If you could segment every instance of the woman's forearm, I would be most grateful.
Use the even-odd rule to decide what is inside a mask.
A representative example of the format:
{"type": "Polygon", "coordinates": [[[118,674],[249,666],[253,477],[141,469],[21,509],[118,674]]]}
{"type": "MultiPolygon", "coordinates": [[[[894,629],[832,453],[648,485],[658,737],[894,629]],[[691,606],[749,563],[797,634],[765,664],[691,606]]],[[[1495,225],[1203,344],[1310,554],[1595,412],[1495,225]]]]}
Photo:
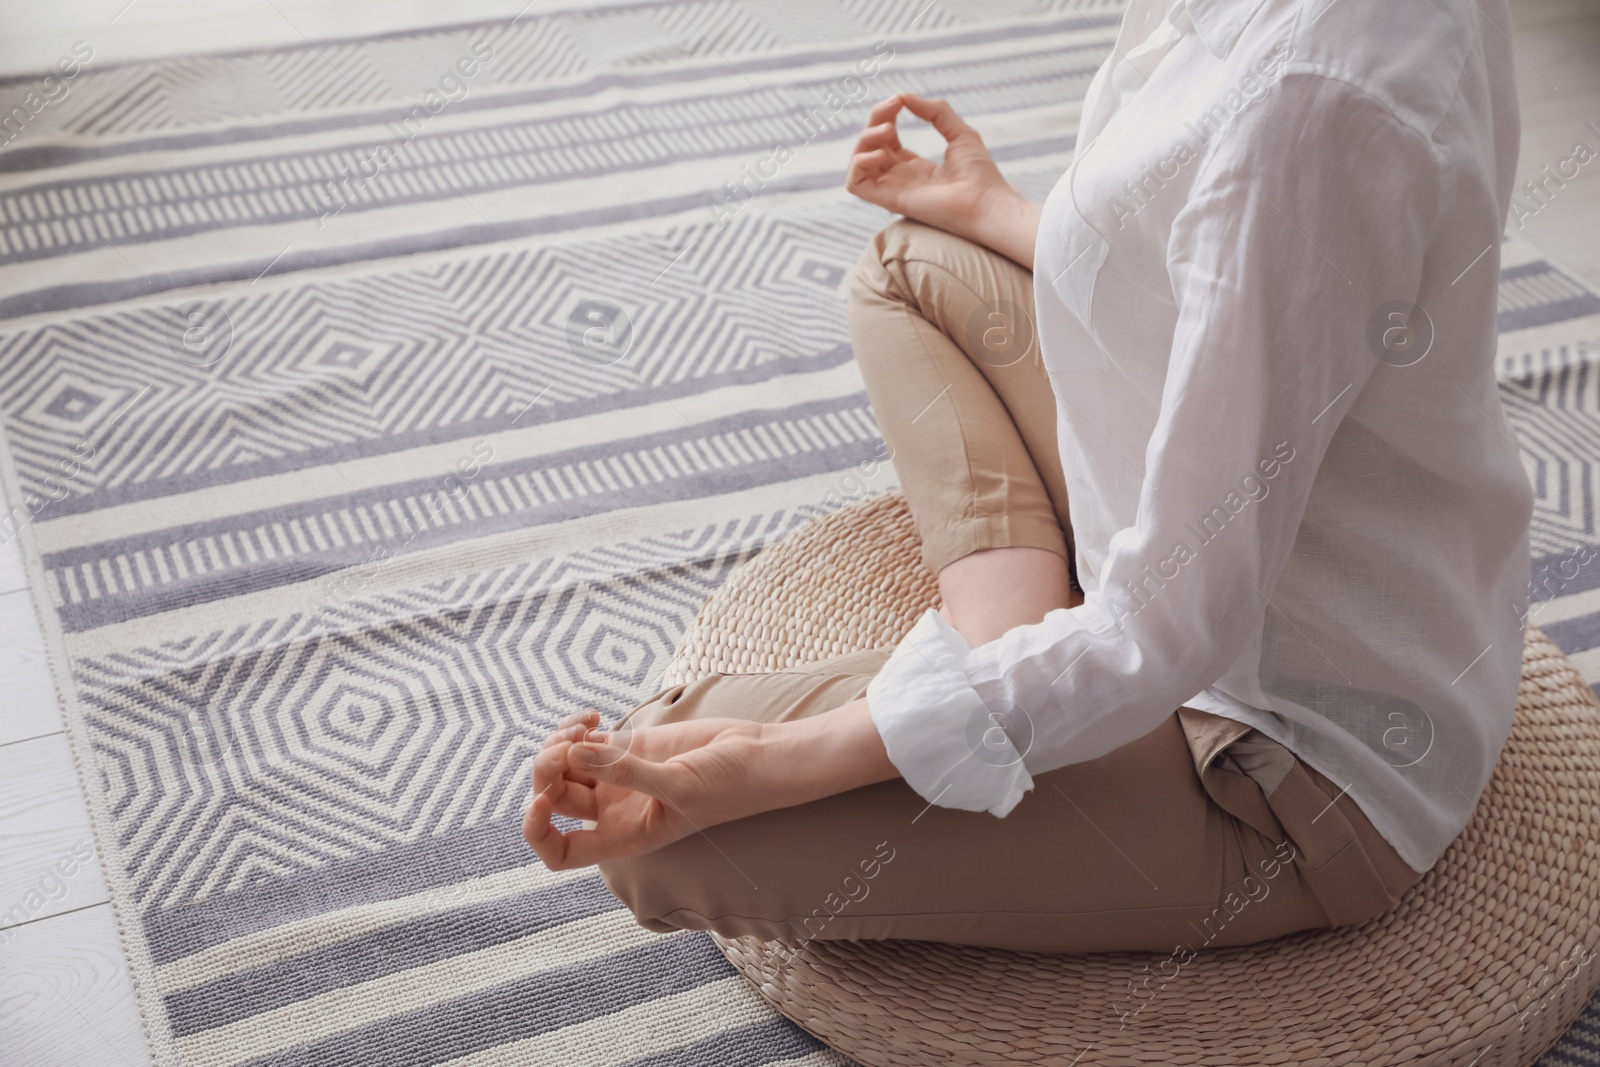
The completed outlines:
{"type": "Polygon", "coordinates": [[[775,807],[792,806],[901,776],[889,757],[869,711],[865,697],[828,712],[806,718],[771,724],[767,727],[768,741],[762,746],[768,753],[769,781],[773,782],[775,807]]]}

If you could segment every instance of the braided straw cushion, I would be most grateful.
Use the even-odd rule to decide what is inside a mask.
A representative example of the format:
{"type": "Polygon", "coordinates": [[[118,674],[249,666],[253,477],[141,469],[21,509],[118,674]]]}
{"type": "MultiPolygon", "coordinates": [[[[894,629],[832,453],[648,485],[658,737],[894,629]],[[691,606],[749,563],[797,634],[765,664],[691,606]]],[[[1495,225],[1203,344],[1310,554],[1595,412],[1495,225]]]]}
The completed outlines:
{"type": "MultiPolygon", "coordinates": [[[[857,942],[810,940],[795,954],[755,939],[713,937],[731,962],[776,1009],[819,1038],[865,1065],[991,1064],[1130,1065],[1401,1064],[1503,1067],[1531,1065],[1576,1017],[1600,982],[1600,965],[1592,964],[1600,902],[1600,705],[1569,662],[1541,632],[1529,628],[1516,719],[1500,763],[1469,826],[1396,910],[1359,927],[1304,933],[1253,946],[1206,950],[1169,982],[1149,982],[1159,995],[1120,1029],[1133,981],[1159,961],[1146,954],[1040,955],[913,941],[857,942]]],[[[859,649],[891,645],[936,598],[936,583],[920,562],[918,539],[902,496],[894,494],[863,501],[811,523],[742,568],[704,605],[667,672],[666,685],[714,672],[770,671],[859,649]]]]}

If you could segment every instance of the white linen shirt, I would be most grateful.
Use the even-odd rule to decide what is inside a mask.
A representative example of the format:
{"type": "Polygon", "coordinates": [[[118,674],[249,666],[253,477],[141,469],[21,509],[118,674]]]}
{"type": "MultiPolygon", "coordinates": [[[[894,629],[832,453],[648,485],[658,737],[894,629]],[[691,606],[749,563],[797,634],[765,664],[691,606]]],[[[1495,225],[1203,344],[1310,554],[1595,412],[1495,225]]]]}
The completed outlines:
{"type": "Polygon", "coordinates": [[[1132,0],[1113,51],[1087,90],[1076,158],[1044,204],[1033,272],[1041,354],[1057,399],[1058,430],[1084,602],[973,648],[933,610],[923,615],[867,689],[869,709],[895,767],[928,803],[1006,816],[1041,772],[1099,757],[1150,732],[1183,703],[1252,725],[1339,784],[1413,869],[1427,871],[1466,823],[1509,732],[1518,686],[1528,595],[1531,488],[1498,398],[1494,367],[1498,263],[1520,133],[1503,0],[1132,0]]]}

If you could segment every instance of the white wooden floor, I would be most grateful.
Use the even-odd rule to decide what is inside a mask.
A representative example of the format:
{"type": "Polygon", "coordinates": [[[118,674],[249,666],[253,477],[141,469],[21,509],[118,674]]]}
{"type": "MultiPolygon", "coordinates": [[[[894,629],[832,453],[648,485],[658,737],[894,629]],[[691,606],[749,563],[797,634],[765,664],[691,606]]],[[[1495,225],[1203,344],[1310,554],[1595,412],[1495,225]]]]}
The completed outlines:
{"type": "MultiPolygon", "coordinates": [[[[139,1067],[150,1060],[98,865],[76,863],[91,841],[88,817],[43,656],[43,644],[14,544],[0,546],[0,916],[18,906],[28,917],[17,926],[0,931],[0,1067],[139,1067]]],[[[239,48],[515,15],[527,0],[455,0],[447,6],[395,0],[91,0],[0,0],[0,76],[48,67],[78,39],[89,40],[104,63],[184,52],[239,48]]],[[[1584,123],[1600,123],[1600,0],[1513,0],[1524,120],[1520,178],[1528,178],[1569,155],[1575,140],[1600,140],[1584,123]]],[[[1521,231],[1532,243],[1600,289],[1600,165],[1591,164],[1552,197],[1521,231]]]]}

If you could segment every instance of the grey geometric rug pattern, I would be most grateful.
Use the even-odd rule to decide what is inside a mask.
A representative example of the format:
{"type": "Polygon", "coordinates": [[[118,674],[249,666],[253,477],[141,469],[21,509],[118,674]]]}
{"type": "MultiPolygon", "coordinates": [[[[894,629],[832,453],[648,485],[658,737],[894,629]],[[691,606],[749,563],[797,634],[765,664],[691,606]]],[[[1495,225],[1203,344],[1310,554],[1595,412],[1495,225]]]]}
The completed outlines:
{"type": "MultiPolygon", "coordinates": [[[[843,323],[845,284],[860,247],[888,218],[841,192],[843,158],[872,101],[902,89],[946,96],[978,124],[1010,177],[1041,199],[1070,160],[1079,102],[1120,18],[1121,0],[753,3],[643,1],[540,6],[511,21],[215,56],[85,68],[0,156],[0,468],[9,507],[0,535],[21,539],[34,587],[48,594],[47,636],[152,1050],[160,1064],[845,1064],[757,999],[701,934],[658,936],[639,929],[592,872],[546,872],[519,838],[528,759],[555,720],[587,705],[614,719],[647,695],[696,608],[733,568],[816,514],[893,486],[843,323]]],[[[1502,248],[1500,377],[1537,491],[1534,620],[1600,682],[1600,582],[1592,565],[1600,415],[1600,298],[1512,236],[1502,248]]],[[[1596,1049],[1600,1009],[1567,1039],[1596,1049]]],[[[0,109],[31,87],[0,82],[0,109]]],[[[1547,1063],[1587,1062],[1563,1045],[1547,1063]]]]}

